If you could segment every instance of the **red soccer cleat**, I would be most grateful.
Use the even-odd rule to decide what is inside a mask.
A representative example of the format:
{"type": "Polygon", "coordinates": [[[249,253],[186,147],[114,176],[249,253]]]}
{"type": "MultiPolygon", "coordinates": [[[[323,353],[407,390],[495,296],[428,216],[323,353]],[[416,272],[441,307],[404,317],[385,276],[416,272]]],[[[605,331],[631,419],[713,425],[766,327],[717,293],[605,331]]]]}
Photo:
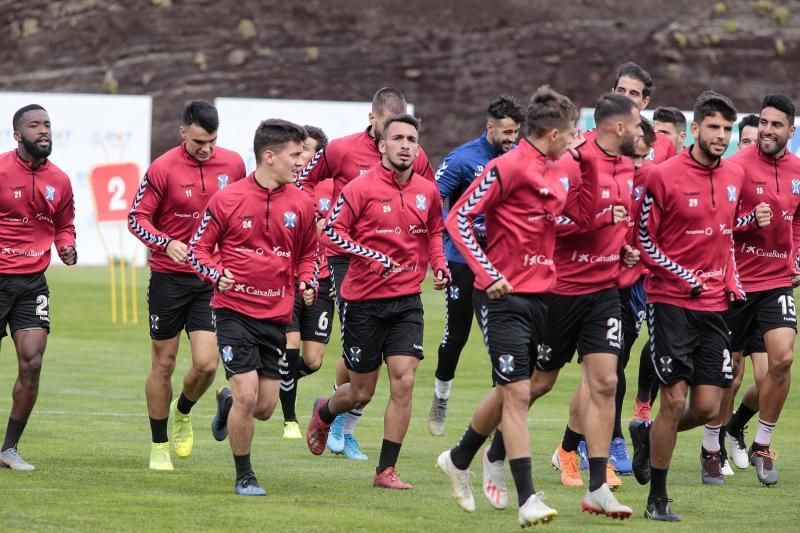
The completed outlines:
{"type": "Polygon", "coordinates": [[[319,416],[319,409],[328,399],[324,397],[320,397],[315,400],[311,417],[308,425],[306,439],[308,447],[312,454],[317,455],[321,455],[325,450],[328,436],[330,428],[330,424],[325,423],[319,416]]]}
{"type": "Polygon", "coordinates": [[[413,488],[413,486],[400,480],[396,470],[394,467],[388,467],[381,472],[376,474],[373,485],[374,487],[401,490],[408,490],[413,488]]]}

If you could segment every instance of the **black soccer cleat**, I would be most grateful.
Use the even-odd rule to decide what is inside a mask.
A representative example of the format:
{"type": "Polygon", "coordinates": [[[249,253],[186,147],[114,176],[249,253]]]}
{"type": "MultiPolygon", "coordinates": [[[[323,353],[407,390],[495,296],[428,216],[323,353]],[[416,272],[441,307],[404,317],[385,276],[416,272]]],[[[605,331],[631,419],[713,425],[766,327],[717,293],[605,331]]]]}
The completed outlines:
{"type": "Polygon", "coordinates": [[[644,518],[649,520],[671,522],[678,522],[682,521],[682,518],[671,510],[670,505],[671,499],[667,498],[655,498],[648,501],[644,514],[644,518]]]}
{"type": "Polygon", "coordinates": [[[650,481],[650,445],[649,434],[652,421],[631,420],[629,424],[629,430],[634,449],[632,464],[632,469],[635,477],[638,483],[644,485],[650,481]]]}

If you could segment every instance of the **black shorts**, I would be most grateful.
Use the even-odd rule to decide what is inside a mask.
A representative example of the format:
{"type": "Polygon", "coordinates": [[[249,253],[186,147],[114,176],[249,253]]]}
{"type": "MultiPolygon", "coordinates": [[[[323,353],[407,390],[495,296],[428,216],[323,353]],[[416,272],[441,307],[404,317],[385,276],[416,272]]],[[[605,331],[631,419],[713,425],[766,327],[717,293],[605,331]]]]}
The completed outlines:
{"type": "Polygon", "coordinates": [[[330,294],[331,283],[330,278],[320,279],[317,301],[310,307],[305,305],[300,291],[296,290],[294,307],[291,325],[287,327],[287,332],[300,332],[302,341],[312,341],[325,344],[329,343],[332,328],[334,304],[330,294]]]}
{"type": "Polygon", "coordinates": [[[405,355],[423,359],[423,309],[420,295],[410,295],[401,297],[355,302],[343,301],[340,316],[343,331],[342,340],[345,363],[348,369],[358,373],[368,373],[377,370],[386,356],[405,355]]]}
{"type": "Polygon", "coordinates": [[[662,303],[648,304],[648,319],[650,331],[651,356],[656,376],[661,383],[669,385],[684,379],[689,385],[712,385],[726,388],[730,386],[733,376],[730,335],[722,312],[691,310],[676,306],[662,303]]]}
{"type": "Polygon", "coordinates": [[[755,353],[766,353],[766,348],[763,335],[758,327],[753,334],[744,344],[743,356],[747,357],[755,353]]]}
{"type": "Polygon", "coordinates": [[[232,375],[255,371],[266,378],[281,380],[279,361],[284,357],[284,350],[286,343],[285,326],[268,320],[256,319],[229,309],[214,309],[218,349],[228,380],[232,375]]]}
{"type": "Polygon", "coordinates": [[[773,329],[788,327],[797,330],[797,320],[792,287],[747,293],[747,300],[731,307],[725,315],[726,322],[731,333],[733,351],[740,351],[747,347],[747,343],[760,331],[763,343],[763,334],[773,329]]]}
{"type": "Polygon", "coordinates": [[[192,274],[172,273],[164,273],[152,271],[147,296],[150,321],[150,335],[153,340],[165,340],[170,339],[178,335],[183,328],[188,333],[194,331],[214,331],[210,301],[213,295],[213,289],[211,285],[192,274]]]}
{"type": "Polygon", "coordinates": [[[548,311],[542,350],[536,362],[537,369],[544,371],[556,371],[571,361],[577,349],[579,363],[585,355],[596,353],[620,354],[623,335],[619,292],[615,287],[588,294],[572,296],[551,294],[547,295],[548,311]]]}
{"type": "Polygon", "coordinates": [[[494,385],[501,385],[529,379],[534,371],[534,361],[541,352],[541,341],[546,321],[547,307],[545,295],[537,294],[508,294],[498,299],[489,299],[485,291],[475,290],[473,294],[475,309],[492,364],[492,377],[494,385]]]}
{"type": "Polygon", "coordinates": [[[39,328],[44,329],[49,332],[50,326],[49,303],[49,289],[46,281],[45,274],[0,274],[0,338],[7,336],[7,325],[12,335],[19,330],[39,328]]]}

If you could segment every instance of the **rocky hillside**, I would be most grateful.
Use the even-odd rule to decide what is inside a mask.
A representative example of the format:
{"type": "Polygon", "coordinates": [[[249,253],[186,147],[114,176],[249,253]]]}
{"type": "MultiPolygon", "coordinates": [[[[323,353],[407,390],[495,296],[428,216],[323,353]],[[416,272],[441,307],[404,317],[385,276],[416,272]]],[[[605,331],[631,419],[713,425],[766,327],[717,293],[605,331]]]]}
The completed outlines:
{"type": "Polygon", "coordinates": [[[154,96],[153,152],[154,156],[175,145],[175,123],[185,99],[233,96],[367,101],[378,87],[391,84],[404,92],[425,121],[424,145],[435,163],[451,148],[480,131],[486,102],[497,93],[508,92],[523,98],[539,85],[547,82],[585,107],[612,84],[615,65],[631,59],[649,69],[658,86],[652,105],[673,104],[688,108],[701,89],[714,88],[732,96],[741,110],[753,110],[765,91],[781,91],[800,98],[800,1],[760,0],[703,1],[523,0],[405,0],[399,3],[373,0],[307,0],[303,2],[240,0],[233,2],[205,0],[0,0],[2,27],[0,90],[60,91],[147,94],[154,96]]]}

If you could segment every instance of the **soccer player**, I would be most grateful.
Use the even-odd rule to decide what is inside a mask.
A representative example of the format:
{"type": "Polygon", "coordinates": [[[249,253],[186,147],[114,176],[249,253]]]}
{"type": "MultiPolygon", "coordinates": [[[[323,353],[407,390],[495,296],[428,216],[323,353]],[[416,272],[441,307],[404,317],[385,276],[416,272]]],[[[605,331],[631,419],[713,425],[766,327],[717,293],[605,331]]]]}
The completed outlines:
{"type": "MultiPolygon", "coordinates": [[[[746,469],[750,464],[748,452],[744,437],[744,426],[758,410],[758,388],[767,372],[767,356],[762,333],[757,330],[749,339],[743,342],[746,349],[731,352],[734,371],[734,377],[730,388],[724,391],[719,419],[721,423],[732,419],[734,402],[744,377],[744,355],[749,356],[752,361],[755,384],[748,388],[741,403],[746,407],[739,410],[740,415],[736,420],[732,429],[735,433],[730,433],[725,422],[720,426],[720,449],[722,465],[721,472],[724,477],[734,475],[726,448],[727,441],[733,463],[740,469],[746,469]],[[748,407],[753,405],[755,409],[748,407]]],[[[738,124],[739,139],[737,150],[738,152],[758,141],[758,130],[759,116],[751,114],[743,118],[738,124]]]]}
{"type": "MultiPolygon", "coordinates": [[[[767,354],[767,373],[758,385],[758,427],[749,455],[759,481],[766,485],[777,484],[778,475],[774,465],[775,456],[770,449],[770,441],[789,391],[797,322],[792,286],[800,285],[800,272],[796,259],[800,235],[800,159],[789,151],[787,145],[794,133],[795,106],[789,98],[780,94],[769,94],[762,101],[758,127],[758,142],[730,157],[730,161],[737,163],[745,170],[745,181],[741,195],[741,209],[746,212],[766,203],[775,215],[768,226],[758,231],[752,231],[758,220],[751,221],[750,227],[734,233],[736,260],[742,285],[747,294],[746,302],[731,309],[725,318],[733,335],[733,352],[740,352],[745,346],[745,341],[759,334],[763,336],[767,354]]],[[[746,411],[740,408],[741,413],[733,424],[731,436],[741,436],[746,411]]],[[[723,412],[717,423],[727,422],[732,396],[723,400],[723,412]]],[[[718,428],[706,425],[707,432],[718,428]]]]}
{"type": "Polygon", "coordinates": [[[330,398],[317,398],[307,433],[307,442],[312,454],[319,455],[325,450],[330,426],[335,417],[354,408],[362,408],[373,398],[382,361],[386,362],[390,383],[389,399],[384,417],[384,436],[373,486],[391,489],[411,489],[412,485],[401,481],[396,470],[396,464],[411,416],[411,403],[415,372],[423,354],[423,310],[420,293],[429,262],[434,272],[434,289],[443,290],[451,280],[444,256],[442,241],[443,224],[439,191],[434,184],[413,170],[413,162],[419,151],[419,121],[411,115],[403,114],[387,119],[379,145],[382,156],[382,163],[344,187],[326,225],[323,237],[328,245],[352,256],[349,272],[341,287],[342,305],[341,310],[343,351],[349,374],[349,383],[340,385],[330,398]]]}
{"type": "MultiPolygon", "coordinates": [[[[660,411],[653,422],[639,422],[630,426],[634,447],[633,470],[639,483],[650,481],[650,491],[644,515],[648,520],[681,521],[671,509],[666,487],[667,474],[678,431],[685,430],[710,422],[718,413],[723,387],[729,386],[733,376],[729,334],[723,314],[731,300],[745,298],[737,276],[733,252],[732,228],[737,224],[737,207],[745,175],[738,165],[721,159],[729,143],[736,111],[728,97],[706,90],[695,102],[691,131],[696,143],[677,157],[654,167],[649,174],[639,219],[638,243],[649,272],[645,285],[647,295],[651,350],[655,372],[661,383],[660,411]],[[686,398],[691,388],[691,400],[687,405],[686,398]]],[[[708,451],[718,446],[718,436],[706,433],[701,450],[701,461],[705,470],[719,468],[719,452],[708,451]]]]}
{"type": "Polygon", "coordinates": [[[740,150],[749,146],[758,141],[758,136],[759,116],[757,115],[751,114],[744,117],[738,124],[739,138],[737,150],[740,150]]]}
{"type": "Polygon", "coordinates": [[[54,244],[62,262],[69,267],[76,264],[73,192],[69,177],[48,159],[52,151],[52,133],[49,115],[41,105],[29,104],[16,111],[12,120],[13,136],[18,148],[0,155],[0,180],[3,185],[0,195],[0,318],[0,339],[6,336],[8,326],[17,352],[18,373],[12,394],[12,406],[0,454],[0,466],[19,471],[32,471],[36,468],[20,456],[17,447],[37,398],[43,356],[50,327],[49,290],[44,273],[50,263],[51,248],[54,244]]]}
{"type": "MultiPolygon", "coordinates": [[[[431,435],[440,436],[444,433],[448,401],[459,357],[468,339],[473,319],[472,298],[474,275],[451,239],[445,239],[445,251],[449,268],[453,276],[453,282],[445,293],[445,329],[439,346],[435,382],[434,398],[429,412],[428,425],[431,435]]],[[[473,180],[479,176],[489,161],[513,148],[524,116],[521,108],[512,96],[500,95],[491,101],[487,110],[486,131],[480,136],[460,146],[446,156],[435,174],[442,199],[452,206],[473,180]]],[[[482,216],[475,220],[479,234],[483,226],[482,216]]],[[[485,246],[485,238],[480,238],[478,243],[485,246]]]]}
{"type": "MultiPolygon", "coordinates": [[[[650,102],[655,89],[652,78],[648,72],[636,63],[626,62],[619,66],[616,73],[616,80],[611,92],[628,97],[642,110],[646,109],[650,102]]],[[[675,156],[677,148],[675,142],[670,136],[659,133],[650,154],[645,159],[657,164],[675,156]]],[[[592,140],[592,135],[587,133],[587,140],[592,140]]]]}
{"type": "Polygon", "coordinates": [[[148,292],[148,303],[152,344],[152,364],[145,388],[152,438],[149,467],[155,470],[173,470],[167,430],[168,420],[172,416],[172,444],[178,457],[185,458],[191,454],[193,446],[193,432],[190,413],[193,406],[214,381],[218,360],[210,302],[213,290],[198,278],[187,261],[188,242],[206,205],[213,194],[245,176],[245,167],[240,155],[216,146],[219,121],[216,108],[206,101],[190,101],[183,110],[182,123],[179,129],[183,142],[155,160],[145,174],[134,200],[128,219],[129,230],[151,249],[150,264],[151,274],[148,292]],[[181,329],[188,333],[193,363],[184,378],[180,397],[171,405],[173,393],[171,380],[176,364],[181,329]]]}
{"type": "MultiPolygon", "coordinates": [[[[475,275],[474,294],[484,338],[492,363],[492,378],[495,386],[479,405],[459,443],[438,455],[437,466],[450,477],[452,494],[461,508],[470,513],[475,510],[468,467],[484,442],[502,419],[505,443],[519,503],[518,521],[524,527],[551,521],[558,513],[542,502],[542,494],[535,491],[532,479],[530,441],[527,419],[531,379],[536,355],[544,333],[547,309],[545,295],[555,283],[554,251],[556,236],[556,220],[563,212],[584,227],[594,222],[597,192],[591,187],[576,189],[577,184],[551,165],[565,153],[572,140],[578,110],[568,98],[544,86],[536,90],[526,110],[526,136],[516,149],[491,161],[479,178],[474,181],[452,208],[447,224],[451,236],[475,275]],[[479,213],[485,216],[487,239],[486,252],[477,243],[473,223],[479,213]]],[[[500,509],[506,507],[508,499],[501,461],[488,497],[493,506],[500,509]]],[[[487,471],[487,458],[483,454],[484,476],[487,471]]]]}
{"type": "Polygon", "coordinates": [[[676,107],[663,106],[658,108],[654,111],[653,118],[653,126],[655,131],[668,137],[672,141],[677,153],[683,149],[686,136],[686,127],[687,123],[686,118],[682,111],[676,107]]]}
{"type": "MultiPolygon", "coordinates": [[[[563,441],[554,454],[554,463],[562,469],[562,483],[571,487],[584,484],[575,470],[577,444],[586,437],[590,477],[588,489],[582,503],[583,510],[612,517],[627,518],[633,511],[616,501],[609,488],[621,484],[609,463],[609,453],[614,419],[617,370],[622,343],[621,307],[617,283],[621,264],[632,268],[638,261],[638,253],[625,242],[628,226],[615,217],[610,222],[579,230],[575,224],[560,224],[555,250],[556,282],[548,299],[547,321],[530,388],[531,404],[551,390],[563,366],[570,361],[577,349],[581,372],[581,381],[570,403],[570,414],[563,441]]],[[[595,120],[597,127],[595,138],[580,149],[583,186],[599,188],[600,196],[596,211],[605,213],[604,219],[611,218],[614,209],[622,208],[623,214],[630,211],[634,166],[629,156],[637,156],[636,148],[643,135],[639,110],[632,100],[614,93],[600,97],[595,106],[595,120]]]]}
{"type": "MultiPolygon", "coordinates": [[[[323,150],[318,152],[301,172],[297,184],[313,197],[317,184],[326,179],[333,180],[333,198],[337,198],[345,185],[357,177],[380,164],[381,158],[379,147],[385,123],[391,116],[406,113],[407,103],[401,92],[385,86],[375,93],[369,118],[370,125],[364,131],[331,141],[323,150]]],[[[346,458],[365,461],[368,457],[361,451],[359,442],[353,435],[354,429],[363,412],[361,408],[355,408],[337,418],[332,426],[328,446],[332,453],[344,454],[346,458]]],[[[340,287],[345,278],[350,258],[336,249],[327,248],[326,252],[333,286],[336,293],[337,306],[341,307],[340,287]]],[[[418,157],[412,161],[414,172],[434,182],[434,172],[424,151],[420,146],[418,157]]],[[[337,363],[334,390],[349,379],[349,372],[342,357],[337,363]]]]}
{"type": "Polygon", "coordinates": [[[250,457],[254,428],[254,418],[263,421],[269,419],[277,402],[281,377],[279,364],[284,355],[286,326],[291,322],[295,299],[295,280],[307,306],[314,302],[316,282],[314,275],[318,244],[313,203],[305,194],[293,185],[300,167],[303,142],[308,136],[303,128],[286,120],[270,119],[262,122],[255,132],[254,147],[257,167],[253,173],[213,197],[207,207],[191,242],[189,262],[202,278],[215,286],[211,305],[214,311],[219,352],[230,386],[218,391],[218,411],[212,423],[213,436],[220,441],[229,435],[236,471],[235,493],[245,496],[263,496],[266,492],[259,484],[252,469],[250,457]]]}
{"type": "MultiPolygon", "coordinates": [[[[313,306],[309,307],[304,305],[301,292],[297,291],[291,325],[287,329],[287,344],[285,358],[281,363],[281,379],[280,399],[284,420],[283,439],[303,439],[296,415],[296,401],[298,380],[315,372],[320,368],[326,347],[331,334],[333,318],[333,303],[329,273],[324,253],[317,257],[319,262],[319,295],[313,306]],[[302,357],[299,355],[302,342],[302,357]]],[[[303,126],[309,136],[303,141],[303,153],[301,157],[301,167],[305,166],[318,151],[324,148],[328,141],[327,136],[319,127],[303,126]]],[[[324,223],[324,218],[332,206],[332,180],[325,180],[316,187],[314,204],[321,217],[317,223],[319,231],[324,223]]]]}

